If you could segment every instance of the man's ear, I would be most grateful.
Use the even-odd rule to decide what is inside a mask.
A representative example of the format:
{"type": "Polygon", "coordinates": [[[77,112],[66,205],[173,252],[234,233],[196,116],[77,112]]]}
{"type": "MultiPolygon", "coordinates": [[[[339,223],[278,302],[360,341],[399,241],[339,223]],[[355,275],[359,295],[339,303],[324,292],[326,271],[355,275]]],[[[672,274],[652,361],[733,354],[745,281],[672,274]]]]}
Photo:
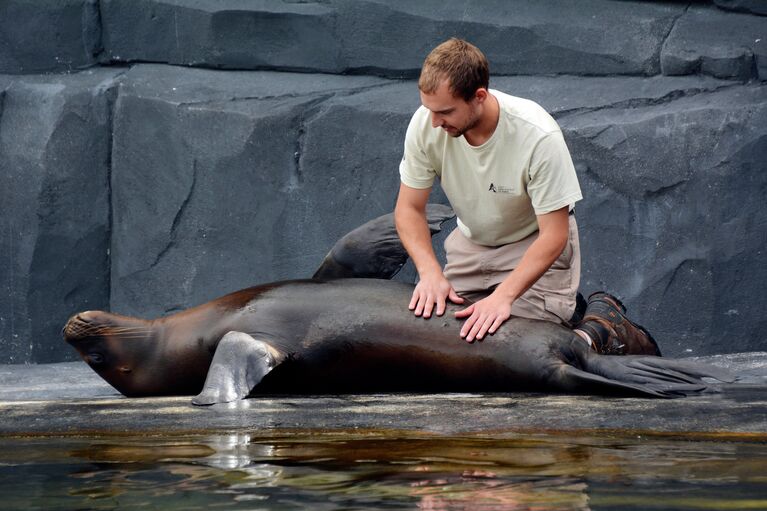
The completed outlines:
{"type": "Polygon", "coordinates": [[[484,102],[488,97],[489,93],[487,89],[482,87],[476,90],[474,98],[480,103],[484,102]]]}

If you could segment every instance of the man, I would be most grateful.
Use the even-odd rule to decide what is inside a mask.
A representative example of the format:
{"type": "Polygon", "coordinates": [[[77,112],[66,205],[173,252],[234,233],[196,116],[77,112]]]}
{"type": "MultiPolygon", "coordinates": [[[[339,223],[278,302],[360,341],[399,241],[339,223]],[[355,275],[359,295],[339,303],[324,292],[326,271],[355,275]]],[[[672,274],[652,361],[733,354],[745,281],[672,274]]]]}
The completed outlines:
{"type": "MultiPolygon", "coordinates": [[[[466,319],[459,334],[469,342],[495,332],[511,315],[546,320],[574,326],[584,312],[575,310],[580,276],[580,252],[573,206],[582,196],[569,152],[557,123],[536,103],[489,89],[489,70],[486,58],[478,48],[454,37],[435,48],[424,61],[419,83],[422,105],[412,118],[406,134],[404,156],[400,165],[401,185],[395,211],[396,229],[420,276],[408,307],[418,316],[443,315],[448,300],[462,305],[466,298],[474,301],[455,315],[466,319]],[[447,264],[443,272],[434,254],[424,211],[435,177],[440,177],[441,185],[458,217],[458,226],[445,241],[447,264]]],[[[603,352],[637,352],[633,346],[639,342],[641,352],[658,350],[646,331],[624,318],[625,308],[612,296],[602,293],[592,296],[585,320],[576,331],[594,348],[603,352]]]]}

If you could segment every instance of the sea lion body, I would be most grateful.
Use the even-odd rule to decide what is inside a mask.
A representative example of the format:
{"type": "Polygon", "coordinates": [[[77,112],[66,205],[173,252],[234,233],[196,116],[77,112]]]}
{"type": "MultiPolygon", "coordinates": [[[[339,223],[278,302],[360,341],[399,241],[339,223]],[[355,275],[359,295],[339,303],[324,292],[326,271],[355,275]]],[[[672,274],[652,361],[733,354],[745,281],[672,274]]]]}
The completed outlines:
{"type": "MultiPolygon", "coordinates": [[[[374,279],[342,279],[331,281],[310,280],[281,282],[242,290],[160,320],[144,321],[103,312],[87,312],[74,316],[65,328],[65,336],[95,371],[126,396],[177,395],[197,394],[204,387],[220,387],[236,376],[239,366],[252,364],[233,352],[217,374],[210,370],[215,351],[227,351],[218,344],[229,332],[239,332],[267,346],[274,357],[244,393],[329,393],[413,391],[513,391],[656,395],[667,397],[706,388],[697,377],[672,378],[662,383],[648,378],[651,372],[641,374],[627,368],[627,363],[684,364],[655,357],[609,357],[597,355],[571,330],[550,322],[513,318],[483,341],[470,344],[459,338],[460,323],[452,314],[458,307],[451,304],[443,317],[417,318],[406,307],[413,285],[374,279]]],[[[209,402],[227,401],[233,398],[212,397],[209,402]]]]}

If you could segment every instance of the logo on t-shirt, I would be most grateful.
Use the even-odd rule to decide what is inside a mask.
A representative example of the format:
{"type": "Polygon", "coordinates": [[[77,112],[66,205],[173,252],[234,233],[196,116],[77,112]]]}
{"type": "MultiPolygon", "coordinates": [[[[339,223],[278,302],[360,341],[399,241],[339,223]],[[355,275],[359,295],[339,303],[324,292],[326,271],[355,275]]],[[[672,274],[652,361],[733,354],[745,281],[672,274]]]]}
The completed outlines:
{"type": "Polygon", "coordinates": [[[493,183],[491,181],[488,191],[490,191],[494,193],[513,194],[515,193],[513,189],[508,187],[501,186],[497,186],[493,183]]]}

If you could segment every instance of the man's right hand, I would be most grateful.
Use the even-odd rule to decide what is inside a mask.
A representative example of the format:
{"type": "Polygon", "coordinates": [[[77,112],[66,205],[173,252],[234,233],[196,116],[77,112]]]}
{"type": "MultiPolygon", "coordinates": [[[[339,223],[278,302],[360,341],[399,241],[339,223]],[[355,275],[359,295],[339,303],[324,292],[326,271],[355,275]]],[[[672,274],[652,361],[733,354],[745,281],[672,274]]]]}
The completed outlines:
{"type": "Polygon", "coordinates": [[[415,288],[408,308],[414,311],[415,316],[420,316],[424,318],[430,318],[436,304],[436,315],[441,317],[444,313],[446,308],[446,301],[448,300],[461,305],[465,300],[457,294],[450,283],[441,272],[422,277],[415,288]]]}
{"type": "Polygon", "coordinates": [[[429,318],[436,307],[436,314],[440,316],[445,313],[447,299],[461,305],[464,301],[455,291],[450,283],[444,276],[440,265],[433,251],[431,236],[426,215],[426,205],[431,188],[422,189],[412,188],[401,183],[394,215],[397,231],[403,244],[412,260],[421,279],[416,286],[409,305],[409,309],[414,311],[415,315],[425,318],[429,318]]]}

